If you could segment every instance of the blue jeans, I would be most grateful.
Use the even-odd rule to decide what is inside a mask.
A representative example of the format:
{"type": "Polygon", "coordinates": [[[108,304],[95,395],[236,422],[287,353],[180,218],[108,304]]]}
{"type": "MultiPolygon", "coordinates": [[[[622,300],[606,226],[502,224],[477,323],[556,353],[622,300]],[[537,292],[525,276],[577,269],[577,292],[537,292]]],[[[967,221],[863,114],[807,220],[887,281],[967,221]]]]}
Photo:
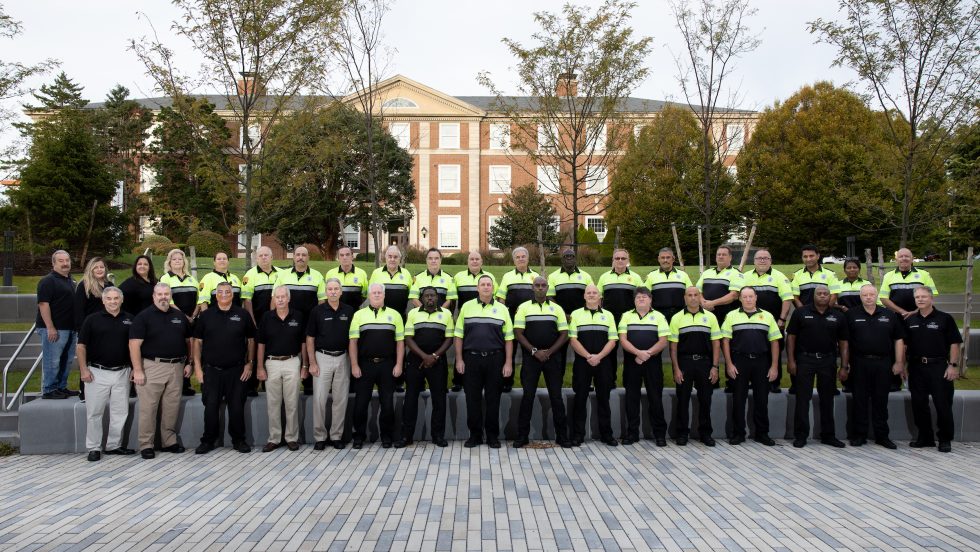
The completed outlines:
{"type": "Polygon", "coordinates": [[[42,393],[47,393],[67,388],[69,371],[74,360],[77,337],[77,332],[70,330],[57,330],[58,338],[56,342],[49,342],[47,338],[47,331],[44,327],[36,330],[37,334],[40,338],[42,351],[42,393]]]}

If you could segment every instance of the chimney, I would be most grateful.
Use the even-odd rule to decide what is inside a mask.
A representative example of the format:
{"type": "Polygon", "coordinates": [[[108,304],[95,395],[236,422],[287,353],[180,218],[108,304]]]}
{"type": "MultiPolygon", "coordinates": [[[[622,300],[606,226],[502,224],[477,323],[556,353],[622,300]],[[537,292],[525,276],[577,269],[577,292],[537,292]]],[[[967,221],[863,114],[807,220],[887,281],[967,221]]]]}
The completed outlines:
{"type": "Polygon", "coordinates": [[[556,94],[558,97],[577,96],[577,75],[573,73],[563,73],[558,76],[558,79],[556,85],[556,94]]]}
{"type": "Polygon", "coordinates": [[[256,95],[260,96],[265,94],[265,89],[259,82],[256,73],[252,72],[240,72],[241,78],[237,80],[237,92],[239,96],[250,95],[256,95]]]}

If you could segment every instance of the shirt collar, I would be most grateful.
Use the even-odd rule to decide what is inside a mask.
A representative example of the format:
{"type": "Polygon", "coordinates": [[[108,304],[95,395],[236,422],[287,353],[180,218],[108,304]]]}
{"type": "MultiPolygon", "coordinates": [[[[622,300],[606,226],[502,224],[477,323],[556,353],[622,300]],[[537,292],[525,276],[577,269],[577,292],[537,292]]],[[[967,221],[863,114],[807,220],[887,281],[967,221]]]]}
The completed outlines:
{"type": "Polygon", "coordinates": [[[490,301],[489,301],[485,303],[477,296],[476,300],[481,306],[485,308],[485,307],[489,306],[495,302],[493,298],[491,297],[490,301]]]}
{"type": "Polygon", "coordinates": [[[917,270],[913,264],[908,272],[904,272],[897,268],[894,271],[900,274],[904,277],[907,277],[907,275],[917,271],[917,270]]]}
{"type": "Polygon", "coordinates": [[[337,270],[341,273],[346,274],[350,274],[355,272],[356,267],[352,264],[350,269],[349,271],[345,271],[342,267],[342,265],[338,265],[337,270]]]}
{"type": "Polygon", "coordinates": [[[685,306],[685,307],[682,312],[686,313],[693,317],[699,314],[703,314],[705,312],[703,308],[700,305],[697,311],[693,313],[685,306]]]}
{"type": "Polygon", "coordinates": [[[480,276],[481,275],[486,273],[486,271],[481,268],[478,272],[474,273],[467,267],[467,272],[470,276],[475,278],[480,276]]]}
{"type": "Polygon", "coordinates": [[[570,275],[576,273],[580,272],[579,268],[577,265],[573,270],[569,271],[567,271],[563,268],[559,269],[561,273],[565,273],[570,275]]]}
{"type": "Polygon", "coordinates": [[[380,308],[376,308],[370,305],[368,305],[368,309],[369,307],[373,313],[374,312],[376,316],[378,315],[386,309],[386,308],[383,304],[380,308]]]}
{"type": "Polygon", "coordinates": [[[301,272],[296,269],[295,265],[291,268],[291,272],[297,275],[297,277],[301,277],[307,274],[309,274],[310,270],[309,266],[305,271],[301,272]]]}
{"type": "Polygon", "coordinates": [[[434,274],[430,272],[426,268],[425,273],[429,275],[432,279],[433,278],[437,277],[443,274],[443,272],[441,268],[440,269],[440,270],[434,274]]]}
{"type": "Polygon", "coordinates": [[[661,268],[658,267],[658,271],[664,274],[669,276],[672,273],[677,271],[677,270],[676,266],[672,266],[670,270],[665,271],[661,268]]]}
{"type": "Polygon", "coordinates": [[[759,310],[758,305],[754,311],[750,313],[743,308],[744,307],[739,307],[739,311],[745,314],[749,317],[753,316],[758,313],[761,311],[759,310]]]}
{"type": "Polygon", "coordinates": [[[220,276],[225,280],[229,280],[229,273],[225,272],[225,273],[220,272],[213,268],[212,272],[219,275],[220,276]]]}
{"type": "Polygon", "coordinates": [[[772,267],[771,267],[764,272],[760,274],[761,273],[758,273],[757,269],[753,268],[753,272],[758,275],[760,276],[764,274],[767,275],[771,275],[772,273],[772,267]]]}
{"type": "Polygon", "coordinates": [[[615,269],[616,268],[611,269],[610,272],[618,276],[624,274],[629,274],[630,270],[628,266],[627,266],[622,273],[617,273],[615,269]]]}

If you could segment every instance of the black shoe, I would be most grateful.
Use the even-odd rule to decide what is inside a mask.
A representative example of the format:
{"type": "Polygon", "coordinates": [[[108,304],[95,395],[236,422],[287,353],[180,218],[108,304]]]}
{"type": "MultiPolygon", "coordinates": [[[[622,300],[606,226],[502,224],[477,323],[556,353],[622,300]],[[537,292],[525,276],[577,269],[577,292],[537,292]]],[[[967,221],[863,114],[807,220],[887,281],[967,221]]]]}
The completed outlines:
{"type": "Polygon", "coordinates": [[[501,448],[501,444],[499,440],[495,439],[487,439],[487,444],[490,448],[497,449],[501,448]]]}
{"type": "MultiPolygon", "coordinates": [[[[571,443],[573,447],[578,447],[582,445],[584,441],[583,439],[576,437],[570,440],[571,443]]],[[[602,441],[605,442],[605,440],[602,441]]]]}
{"type": "Polygon", "coordinates": [[[686,436],[678,436],[675,440],[676,444],[679,446],[686,446],[688,442],[688,436],[684,435],[686,436]]]}
{"type": "Polygon", "coordinates": [[[67,399],[68,395],[63,394],[60,390],[57,390],[42,394],[42,399],[67,399]]]}
{"type": "Polygon", "coordinates": [[[833,395],[836,396],[840,395],[841,393],[840,389],[835,389],[833,395]]]}
{"type": "Polygon", "coordinates": [[[279,448],[281,444],[277,443],[267,442],[263,447],[262,449],[261,449],[263,453],[267,453],[275,450],[279,448]]]}
{"type": "Polygon", "coordinates": [[[140,454],[143,459],[151,459],[155,458],[155,453],[153,449],[152,448],[149,448],[141,450],[140,454]]]}
{"type": "Polygon", "coordinates": [[[137,398],[137,393],[135,389],[135,386],[131,385],[129,392],[129,397],[132,398],[137,398]]]}
{"type": "Polygon", "coordinates": [[[393,448],[392,447],[393,443],[389,440],[382,440],[382,445],[381,443],[382,448],[387,449],[393,448]]]}
{"type": "Polygon", "coordinates": [[[452,392],[458,393],[463,391],[463,387],[460,385],[453,385],[451,389],[452,392]]]}
{"type": "MultiPolygon", "coordinates": [[[[776,384],[772,384],[770,387],[770,393],[773,394],[778,394],[782,392],[782,389],[780,388],[778,383],[776,384]]],[[[788,391],[789,394],[794,395],[795,395],[795,389],[791,387],[790,387],[788,391]]]]}
{"type": "Polygon", "coordinates": [[[514,441],[513,440],[512,447],[515,448],[521,448],[529,444],[529,440],[526,438],[519,438],[514,441]]]}
{"type": "Polygon", "coordinates": [[[394,392],[397,393],[403,393],[406,391],[405,390],[404,386],[400,385],[398,385],[394,388],[394,392]]]}
{"type": "Polygon", "coordinates": [[[168,447],[161,448],[161,452],[176,453],[182,453],[186,451],[185,447],[178,442],[168,447]]]}
{"type": "Polygon", "coordinates": [[[136,453],[135,450],[122,447],[118,447],[118,448],[110,450],[105,451],[105,455],[132,455],[136,453]]]}
{"type": "Polygon", "coordinates": [[[576,445],[573,445],[572,441],[567,439],[561,439],[556,441],[557,445],[561,447],[562,448],[572,448],[576,445]]]}
{"type": "Polygon", "coordinates": [[[701,439],[701,441],[705,446],[710,447],[715,447],[716,445],[716,441],[710,436],[706,436],[701,439]]]}
{"type": "Polygon", "coordinates": [[[189,388],[183,388],[182,391],[182,396],[194,396],[196,395],[196,391],[192,388],[187,387],[189,388]]]}
{"type": "Polygon", "coordinates": [[[512,392],[512,386],[503,386],[502,391],[502,393],[508,393],[512,392]]]}
{"type": "Polygon", "coordinates": [[[731,386],[726,386],[724,390],[724,393],[729,394],[733,394],[734,390],[735,389],[731,386]]]}
{"type": "Polygon", "coordinates": [[[734,436],[729,440],[729,444],[733,446],[739,445],[745,442],[745,437],[743,436],[734,436]]]}
{"type": "Polygon", "coordinates": [[[92,462],[99,461],[101,458],[101,452],[97,450],[93,451],[89,451],[87,457],[87,461],[92,462]]]}
{"type": "Polygon", "coordinates": [[[655,443],[657,447],[665,447],[667,446],[667,442],[665,438],[663,437],[658,437],[656,438],[655,439],[655,443]]]}
{"type": "Polygon", "coordinates": [[[352,448],[358,450],[362,449],[363,447],[363,441],[358,440],[354,440],[352,444],[352,448]]]}
{"type": "Polygon", "coordinates": [[[807,439],[803,438],[796,438],[793,442],[793,447],[797,448],[801,448],[805,447],[807,443],[807,439]]]}
{"type": "Polygon", "coordinates": [[[251,447],[245,441],[233,445],[234,450],[240,453],[251,453],[251,447]]]}
{"type": "Polygon", "coordinates": [[[889,391],[890,392],[897,392],[901,391],[901,385],[899,384],[897,385],[891,385],[889,391]]]}
{"type": "Polygon", "coordinates": [[[754,440],[760,444],[767,446],[774,446],[775,442],[772,438],[767,435],[757,436],[754,440]]]}
{"type": "Polygon", "coordinates": [[[432,443],[439,447],[447,447],[448,445],[448,441],[443,438],[439,438],[437,439],[433,439],[432,443]]]}
{"type": "Polygon", "coordinates": [[[258,391],[254,390],[249,390],[246,392],[246,396],[249,397],[257,397],[259,396],[258,391]]]}
{"type": "Polygon", "coordinates": [[[206,443],[202,442],[195,450],[195,454],[206,454],[210,452],[215,449],[214,445],[210,443],[206,443]]]}
{"type": "Polygon", "coordinates": [[[947,453],[951,452],[951,442],[949,441],[943,441],[939,443],[938,448],[939,452],[947,453]]]}
{"type": "Polygon", "coordinates": [[[910,442],[910,448],[931,448],[936,446],[935,442],[930,440],[931,441],[919,440],[914,441],[910,442]]]}
{"type": "Polygon", "coordinates": [[[68,397],[72,397],[79,396],[82,394],[78,391],[76,391],[65,388],[57,390],[68,397]]]}
{"type": "Polygon", "coordinates": [[[607,437],[607,438],[601,440],[601,442],[608,446],[613,447],[617,447],[620,443],[615,439],[611,437],[607,437]]]}
{"type": "Polygon", "coordinates": [[[405,448],[409,443],[410,442],[404,439],[399,439],[394,442],[393,445],[395,449],[405,448]]]}
{"type": "Polygon", "coordinates": [[[304,387],[303,394],[306,396],[312,396],[313,394],[313,389],[304,387]]]}
{"type": "Polygon", "coordinates": [[[627,446],[634,445],[637,441],[637,440],[629,438],[622,438],[621,441],[622,445],[627,446]]]}
{"type": "Polygon", "coordinates": [[[834,437],[830,437],[828,438],[822,438],[821,441],[822,444],[830,446],[837,448],[845,448],[845,443],[834,437]]]}
{"type": "Polygon", "coordinates": [[[343,450],[345,447],[345,443],[341,440],[337,440],[339,441],[333,441],[332,444],[334,449],[339,450],[343,450]]]}
{"type": "MultiPolygon", "coordinates": [[[[859,447],[864,445],[868,442],[866,438],[853,438],[849,440],[849,445],[853,447],[859,447]]],[[[894,445],[894,443],[891,444],[894,445]]]]}
{"type": "Polygon", "coordinates": [[[464,442],[464,447],[469,448],[473,448],[481,445],[483,440],[471,437],[464,442]]]}
{"type": "Polygon", "coordinates": [[[322,441],[317,441],[314,445],[314,450],[317,451],[323,451],[329,443],[325,440],[322,441]]]}
{"type": "Polygon", "coordinates": [[[887,449],[892,450],[897,449],[897,445],[894,442],[887,438],[882,439],[876,439],[875,443],[887,449]]]}

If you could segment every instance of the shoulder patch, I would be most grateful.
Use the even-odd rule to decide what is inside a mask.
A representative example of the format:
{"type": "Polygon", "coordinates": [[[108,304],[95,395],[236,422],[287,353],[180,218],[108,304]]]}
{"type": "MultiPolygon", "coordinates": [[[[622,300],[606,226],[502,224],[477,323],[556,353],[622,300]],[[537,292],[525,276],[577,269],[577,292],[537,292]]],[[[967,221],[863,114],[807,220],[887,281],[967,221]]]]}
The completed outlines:
{"type": "Polygon", "coordinates": [[[247,284],[249,280],[249,278],[248,276],[244,276],[242,282],[243,284],[247,284]]]}

